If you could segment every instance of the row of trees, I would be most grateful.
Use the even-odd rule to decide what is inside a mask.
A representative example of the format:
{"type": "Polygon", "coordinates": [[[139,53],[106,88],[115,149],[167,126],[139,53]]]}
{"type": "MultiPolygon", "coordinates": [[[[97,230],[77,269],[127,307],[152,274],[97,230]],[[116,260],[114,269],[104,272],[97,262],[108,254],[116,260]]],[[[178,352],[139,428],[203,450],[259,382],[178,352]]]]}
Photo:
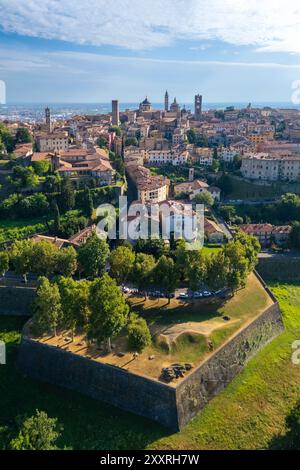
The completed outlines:
{"type": "Polygon", "coordinates": [[[259,223],[267,221],[273,224],[285,224],[300,220],[300,196],[292,193],[285,193],[278,201],[271,204],[255,204],[251,205],[247,204],[243,204],[235,206],[226,205],[219,208],[220,212],[227,222],[233,222],[238,216],[245,223],[259,223]]]}
{"type": "Polygon", "coordinates": [[[159,286],[167,294],[172,294],[181,281],[187,282],[191,290],[195,290],[204,285],[216,290],[225,287],[231,288],[232,292],[245,285],[248,274],[253,271],[257,262],[257,257],[260,250],[260,246],[256,238],[239,232],[234,239],[225,245],[221,250],[214,254],[206,255],[201,251],[187,251],[184,242],[179,242],[171,257],[163,253],[156,258],[151,254],[140,252],[135,254],[130,247],[121,245],[111,252],[109,260],[111,276],[120,284],[124,283],[129,279],[136,284],[138,288],[146,293],[154,286],[159,286]]]}
{"type": "Polygon", "coordinates": [[[31,327],[34,333],[40,335],[51,332],[56,335],[57,329],[68,330],[72,331],[72,338],[77,331],[84,332],[89,340],[96,340],[98,345],[105,340],[107,344],[107,350],[111,351],[111,339],[119,334],[122,329],[126,327],[129,348],[134,351],[141,351],[151,343],[151,336],[146,321],[133,314],[129,316],[129,307],[115,280],[111,278],[107,273],[93,281],[84,280],[76,281],[70,277],[60,277],[54,282],[50,282],[48,278],[44,277],[39,278],[39,283],[35,300],[31,327]]]}
{"type": "MultiPolygon", "coordinates": [[[[10,261],[16,272],[25,276],[29,273],[33,273],[50,277],[56,274],[70,276],[77,272],[89,279],[94,279],[103,275],[108,265],[111,277],[115,279],[120,286],[130,280],[142,291],[146,294],[152,287],[160,286],[167,294],[171,294],[181,282],[187,282],[191,289],[195,290],[204,284],[214,289],[230,287],[233,291],[244,285],[248,274],[254,269],[260,248],[257,238],[239,232],[233,240],[229,242],[217,253],[210,255],[206,255],[201,251],[187,251],[183,241],[178,241],[170,252],[162,240],[150,240],[136,247],[136,253],[129,244],[120,245],[110,252],[108,244],[94,233],[75,251],[73,247],[58,249],[57,246],[45,241],[36,242],[32,240],[17,241],[13,244],[8,256],[1,255],[10,261]]],[[[7,263],[3,261],[2,272],[8,268],[7,263]]]]}
{"type": "Polygon", "coordinates": [[[15,241],[9,252],[2,252],[7,254],[5,255],[1,255],[9,259],[16,273],[24,276],[25,280],[29,273],[33,273],[50,277],[55,274],[60,274],[70,276],[76,272],[78,266],[77,261],[77,254],[74,248],[70,246],[65,248],[60,249],[55,245],[46,241],[42,241],[36,242],[30,239],[24,240],[15,241]]]}
{"type": "Polygon", "coordinates": [[[0,252],[0,271],[3,275],[8,269],[10,264],[17,274],[23,275],[25,279],[29,273],[50,277],[57,275],[71,276],[77,272],[88,278],[93,279],[103,274],[109,255],[109,248],[106,242],[99,239],[94,232],[84,244],[79,247],[77,251],[71,246],[59,249],[56,245],[45,240],[35,241],[31,239],[25,240],[18,240],[14,242],[9,251],[4,251],[0,252]]]}

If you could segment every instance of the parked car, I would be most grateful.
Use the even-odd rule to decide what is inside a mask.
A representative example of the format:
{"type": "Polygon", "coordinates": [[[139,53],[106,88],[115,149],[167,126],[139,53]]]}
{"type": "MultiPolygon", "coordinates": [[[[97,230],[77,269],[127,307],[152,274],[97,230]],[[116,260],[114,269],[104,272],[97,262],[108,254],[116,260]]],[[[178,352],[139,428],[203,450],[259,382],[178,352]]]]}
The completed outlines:
{"type": "Polygon", "coordinates": [[[193,295],[194,298],[197,299],[204,297],[202,296],[204,295],[200,292],[194,292],[193,295]]]}
{"type": "Polygon", "coordinates": [[[180,293],[178,297],[180,299],[188,299],[189,298],[189,294],[187,293],[180,293]]]}
{"type": "Polygon", "coordinates": [[[208,297],[212,295],[213,294],[209,291],[203,291],[202,294],[204,297],[208,297]]]}
{"type": "Polygon", "coordinates": [[[166,298],[174,298],[175,296],[175,294],[173,293],[169,293],[171,294],[166,294],[166,298]]]}

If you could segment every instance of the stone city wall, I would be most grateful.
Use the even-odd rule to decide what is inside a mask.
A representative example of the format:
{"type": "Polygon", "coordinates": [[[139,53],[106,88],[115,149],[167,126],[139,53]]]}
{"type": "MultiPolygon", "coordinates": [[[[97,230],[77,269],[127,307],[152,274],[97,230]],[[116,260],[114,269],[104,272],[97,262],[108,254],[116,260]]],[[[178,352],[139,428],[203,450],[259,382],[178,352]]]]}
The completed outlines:
{"type": "Polygon", "coordinates": [[[10,315],[31,316],[31,307],[36,294],[35,288],[25,287],[20,287],[8,286],[0,285],[0,315],[10,315]]]}

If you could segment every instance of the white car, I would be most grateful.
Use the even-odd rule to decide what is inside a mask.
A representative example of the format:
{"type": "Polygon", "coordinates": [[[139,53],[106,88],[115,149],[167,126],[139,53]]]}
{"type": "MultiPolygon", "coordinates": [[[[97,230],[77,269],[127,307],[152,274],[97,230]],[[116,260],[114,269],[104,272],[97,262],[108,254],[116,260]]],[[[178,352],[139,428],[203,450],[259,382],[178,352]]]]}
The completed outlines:
{"type": "Polygon", "coordinates": [[[189,297],[190,296],[186,293],[180,293],[178,297],[180,299],[188,299],[189,297]]]}
{"type": "Polygon", "coordinates": [[[212,293],[208,291],[203,291],[203,293],[202,293],[204,297],[208,297],[212,295],[212,293]]]}
{"type": "Polygon", "coordinates": [[[204,297],[202,296],[204,295],[200,292],[194,292],[193,295],[194,298],[197,299],[204,297]]]}

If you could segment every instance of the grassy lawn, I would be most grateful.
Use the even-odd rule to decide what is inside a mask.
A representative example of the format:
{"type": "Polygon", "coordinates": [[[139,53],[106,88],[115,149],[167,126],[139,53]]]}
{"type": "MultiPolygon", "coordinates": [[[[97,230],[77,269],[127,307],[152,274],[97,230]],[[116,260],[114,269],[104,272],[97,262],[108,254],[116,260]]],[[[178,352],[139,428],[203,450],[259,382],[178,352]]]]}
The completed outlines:
{"type": "Polygon", "coordinates": [[[48,219],[49,218],[45,216],[43,217],[30,218],[22,219],[10,219],[0,220],[0,231],[2,231],[8,229],[13,229],[36,225],[41,224],[45,224],[45,223],[48,219]]]}
{"type": "Polygon", "coordinates": [[[220,395],[211,401],[201,413],[179,433],[172,434],[163,428],[149,421],[77,394],[25,378],[16,369],[15,362],[21,328],[26,319],[13,317],[0,317],[0,339],[6,340],[8,351],[7,366],[0,366],[0,449],[4,447],[16,431],[15,420],[16,416],[26,413],[31,415],[36,408],[44,410],[51,416],[57,417],[64,426],[64,431],[58,445],[71,447],[75,449],[133,449],[144,448],[167,449],[234,449],[280,447],[285,443],[283,437],[288,430],[286,425],[285,418],[300,400],[300,366],[293,365],[291,361],[291,344],[296,339],[300,339],[300,284],[282,284],[270,285],[280,302],[284,317],[286,331],[255,356],[247,366],[220,395]]]}
{"type": "Polygon", "coordinates": [[[208,255],[217,253],[218,252],[222,250],[221,246],[203,246],[202,251],[203,253],[208,255]]]}

